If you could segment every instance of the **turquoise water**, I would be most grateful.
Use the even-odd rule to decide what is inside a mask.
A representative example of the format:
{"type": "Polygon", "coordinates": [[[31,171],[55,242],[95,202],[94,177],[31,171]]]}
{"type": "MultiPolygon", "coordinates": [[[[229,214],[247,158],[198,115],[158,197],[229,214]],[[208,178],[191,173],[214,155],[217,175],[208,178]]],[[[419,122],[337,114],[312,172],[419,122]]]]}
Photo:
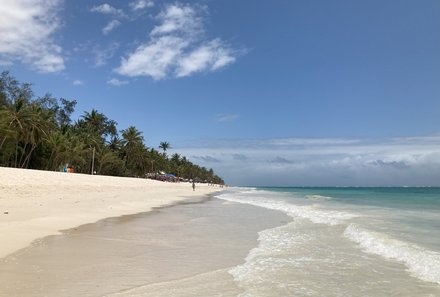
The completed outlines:
{"type": "Polygon", "coordinates": [[[289,188],[287,187],[279,188],[281,187],[272,188],[267,187],[258,189],[276,192],[293,193],[292,198],[297,198],[304,197],[308,195],[319,195],[331,197],[334,202],[349,203],[347,204],[387,207],[394,207],[399,209],[424,210],[435,210],[440,211],[440,187],[373,187],[359,187],[353,188],[343,187],[339,188],[335,187],[327,188],[320,187],[316,188],[293,187],[289,188]]]}
{"type": "Polygon", "coordinates": [[[289,215],[293,220],[282,227],[266,230],[259,233],[259,246],[250,252],[244,264],[233,268],[230,272],[239,286],[245,290],[244,296],[440,296],[440,188],[234,188],[218,197],[232,202],[245,203],[281,211],[289,215]]]}
{"type": "Polygon", "coordinates": [[[385,187],[327,188],[297,188],[260,188],[263,190],[287,194],[289,198],[292,202],[301,203],[303,199],[311,199],[315,195],[315,201],[320,200],[320,196],[329,198],[327,199],[321,199],[320,204],[331,209],[343,209],[361,214],[368,220],[363,223],[376,230],[390,233],[397,237],[440,250],[440,188],[436,187],[385,187]]]}

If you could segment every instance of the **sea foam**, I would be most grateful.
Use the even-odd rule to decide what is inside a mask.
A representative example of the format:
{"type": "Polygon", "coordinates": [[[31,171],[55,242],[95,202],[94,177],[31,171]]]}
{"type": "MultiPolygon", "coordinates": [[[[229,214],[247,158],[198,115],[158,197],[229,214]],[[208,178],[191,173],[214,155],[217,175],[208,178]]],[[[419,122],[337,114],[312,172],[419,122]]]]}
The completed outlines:
{"type": "MultiPolygon", "coordinates": [[[[329,200],[324,196],[298,196],[296,201],[293,192],[288,195],[278,192],[242,188],[221,194],[217,197],[230,202],[243,203],[281,211],[294,218],[303,218],[307,220],[296,220],[279,227],[259,232],[259,245],[250,251],[244,263],[228,271],[244,292],[240,297],[256,296],[286,296],[290,295],[311,296],[323,296],[315,293],[322,289],[320,280],[327,279],[326,291],[337,275],[343,276],[357,267],[363,267],[358,275],[367,275],[364,288],[370,293],[371,286],[366,284],[373,279],[375,293],[384,291],[387,287],[402,281],[401,276],[391,274],[385,281],[374,270],[368,271],[376,260],[362,257],[352,258],[356,253],[351,242],[356,243],[362,252],[377,255],[386,260],[398,261],[405,265],[408,274],[420,280],[434,284],[440,284],[440,253],[403,240],[399,240],[388,235],[371,231],[361,226],[363,220],[350,220],[354,218],[361,217],[368,219],[368,213],[357,214],[352,212],[324,209],[332,206],[331,202],[319,204],[322,200],[329,200]],[[296,282],[297,278],[291,276],[296,272],[299,277],[303,272],[312,276],[319,275],[319,278],[309,277],[296,282]],[[335,249],[327,252],[326,248],[319,250],[328,243],[335,249]],[[311,226],[308,222],[322,224],[311,226]]],[[[331,289],[335,296],[346,296],[354,287],[334,285],[331,289]]],[[[409,282],[407,292],[411,292],[413,282],[409,282]]],[[[418,296],[411,293],[403,296],[418,296]]],[[[439,296],[435,294],[425,296],[439,296]]]]}
{"type": "Polygon", "coordinates": [[[287,275],[291,267],[296,264],[296,260],[289,257],[291,251],[295,250],[296,245],[310,239],[307,234],[296,234],[292,231],[295,225],[295,221],[288,224],[259,232],[259,245],[251,250],[246,258],[244,263],[229,270],[235,281],[244,291],[239,297],[266,296],[287,296],[292,294],[289,291],[293,289],[286,286],[287,282],[281,279],[283,275],[287,275]]]}
{"type": "Polygon", "coordinates": [[[366,230],[354,224],[350,224],[344,231],[344,236],[358,244],[365,252],[382,256],[387,259],[397,260],[405,264],[409,272],[414,276],[424,281],[432,282],[440,284],[440,253],[428,250],[417,245],[410,243],[394,239],[383,234],[366,230]]]}
{"type": "Polygon", "coordinates": [[[240,192],[227,193],[216,196],[217,198],[233,202],[248,204],[274,210],[281,211],[292,217],[299,217],[308,219],[314,223],[317,223],[331,225],[337,225],[344,221],[357,217],[358,215],[351,213],[339,211],[319,209],[319,205],[296,205],[280,199],[274,200],[266,197],[273,195],[275,193],[260,190],[250,189],[245,190],[240,189],[240,192]]]}
{"type": "Polygon", "coordinates": [[[332,198],[333,197],[318,195],[306,195],[305,198],[311,200],[315,200],[322,201],[331,200],[332,198]]]}

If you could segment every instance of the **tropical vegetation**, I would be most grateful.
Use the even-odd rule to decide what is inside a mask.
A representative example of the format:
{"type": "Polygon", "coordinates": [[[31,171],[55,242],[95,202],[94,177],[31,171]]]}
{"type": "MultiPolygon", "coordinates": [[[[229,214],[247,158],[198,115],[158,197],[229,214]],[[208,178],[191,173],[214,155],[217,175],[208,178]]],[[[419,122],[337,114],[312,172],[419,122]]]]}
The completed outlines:
{"type": "Polygon", "coordinates": [[[192,179],[220,184],[224,183],[222,179],[215,174],[213,170],[193,164],[187,158],[176,153],[168,157],[167,152],[170,147],[170,143],[165,141],[161,142],[158,147],[161,151],[147,146],[142,132],[133,126],[118,131],[116,122],[95,109],[84,113],[74,122],[71,117],[74,112],[77,101],[53,97],[49,94],[39,97],[35,96],[31,84],[18,82],[9,72],[5,71],[0,74],[0,166],[60,171],[67,165],[72,166],[76,172],[80,173],[134,177],[153,176],[161,172],[169,173],[183,179],[192,179]]]}

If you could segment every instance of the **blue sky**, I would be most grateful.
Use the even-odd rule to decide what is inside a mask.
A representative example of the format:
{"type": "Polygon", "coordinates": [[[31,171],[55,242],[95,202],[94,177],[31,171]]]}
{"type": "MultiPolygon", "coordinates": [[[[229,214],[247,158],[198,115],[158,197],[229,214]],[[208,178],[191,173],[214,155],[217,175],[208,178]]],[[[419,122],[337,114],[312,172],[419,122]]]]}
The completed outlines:
{"type": "Polygon", "coordinates": [[[161,140],[170,141],[174,151],[184,154],[197,163],[214,169],[230,183],[242,185],[440,185],[440,2],[436,0],[410,1],[208,1],[174,1],[140,0],[122,1],[0,0],[0,69],[8,70],[20,80],[32,82],[38,95],[50,92],[55,96],[78,100],[76,118],[85,110],[95,108],[117,121],[121,130],[132,124],[144,132],[147,145],[156,147],[161,140]]]}

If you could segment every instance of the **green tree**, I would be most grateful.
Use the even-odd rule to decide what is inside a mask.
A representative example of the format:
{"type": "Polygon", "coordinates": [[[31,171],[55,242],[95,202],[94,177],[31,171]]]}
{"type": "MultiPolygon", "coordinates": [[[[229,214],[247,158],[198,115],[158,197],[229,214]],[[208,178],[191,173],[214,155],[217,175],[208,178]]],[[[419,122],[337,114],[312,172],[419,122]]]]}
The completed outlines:
{"type": "Polygon", "coordinates": [[[144,140],[141,132],[134,126],[131,126],[126,129],[121,131],[122,139],[122,144],[126,166],[130,173],[132,174],[139,171],[139,169],[145,167],[144,161],[142,159],[145,154],[145,148],[143,142],[144,140]]]}
{"type": "Polygon", "coordinates": [[[166,151],[170,148],[170,143],[165,141],[164,142],[160,142],[159,148],[163,150],[163,154],[166,155],[166,151]]]}
{"type": "Polygon", "coordinates": [[[15,153],[14,166],[17,167],[27,168],[34,150],[42,141],[44,136],[46,136],[48,131],[51,126],[51,122],[49,119],[49,113],[45,110],[35,103],[30,104],[26,99],[19,98],[9,106],[0,110],[1,126],[1,135],[0,150],[2,150],[5,145],[15,146],[15,153]],[[9,145],[7,142],[9,139],[9,145]]]}
{"type": "Polygon", "coordinates": [[[24,128],[20,130],[20,138],[23,147],[22,152],[19,163],[22,168],[28,168],[32,155],[35,150],[43,141],[53,127],[53,123],[51,120],[51,114],[49,110],[46,110],[36,103],[32,103],[29,108],[29,120],[25,124],[24,128]]]}
{"type": "Polygon", "coordinates": [[[76,172],[90,173],[93,154],[95,150],[95,168],[99,174],[126,176],[143,176],[147,172],[155,173],[162,170],[168,172],[173,173],[181,177],[223,183],[222,179],[216,175],[213,170],[198,166],[179,154],[173,154],[169,159],[166,153],[170,146],[169,142],[163,141],[159,146],[162,152],[146,146],[141,132],[134,125],[117,133],[117,123],[95,109],[85,113],[73,124],[71,118],[76,104],[76,100],[57,99],[48,94],[35,98],[30,83],[21,83],[7,72],[1,72],[0,77],[0,165],[51,170],[60,170],[66,163],[74,166],[76,172]]]}
{"type": "Polygon", "coordinates": [[[76,129],[90,134],[90,133],[100,138],[104,141],[106,137],[112,137],[117,135],[117,129],[116,127],[117,123],[113,120],[111,120],[106,116],[102,113],[98,112],[96,109],[92,109],[91,112],[84,112],[84,113],[80,120],[77,121],[76,125],[76,129]]]}
{"type": "Polygon", "coordinates": [[[97,174],[111,175],[116,173],[120,173],[121,169],[123,165],[123,161],[119,157],[115,151],[111,150],[109,146],[104,146],[96,151],[96,156],[97,174]]]}

